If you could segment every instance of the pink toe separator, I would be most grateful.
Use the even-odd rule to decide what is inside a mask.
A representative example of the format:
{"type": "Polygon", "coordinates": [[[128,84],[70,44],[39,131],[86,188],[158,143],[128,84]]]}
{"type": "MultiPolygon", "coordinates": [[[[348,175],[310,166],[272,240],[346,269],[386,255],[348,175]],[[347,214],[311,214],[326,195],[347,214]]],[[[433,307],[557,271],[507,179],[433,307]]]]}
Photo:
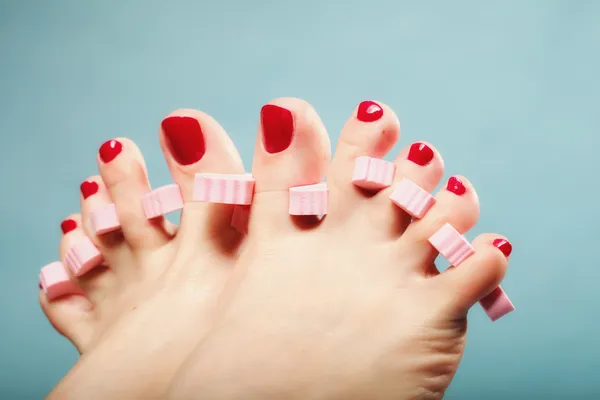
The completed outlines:
{"type": "Polygon", "coordinates": [[[193,195],[193,200],[203,202],[242,205],[249,205],[252,201],[255,181],[251,174],[240,174],[242,175],[228,174],[200,173],[195,175],[193,195]]]}
{"type": "MultiPolygon", "coordinates": [[[[447,223],[428,239],[435,249],[454,266],[458,267],[462,262],[475,253],[474,249],[463,235],[462,235],[451,225],[447,223]]],[[[494,321],[509,313],[515,309],[514,306],[502,288],[499,286],[490,294],[480,300],[480,304],[488,316],[494,321]]]]}
{"type": "Polygon", "coordinates": [[[356,159],[352,179],[352,183],[357,186],[362,188],[371,190],[382,189],[388,187],[392,184],[396,166],[395,164],[384,160],[365,156],[361,156],[356,159]]]}
{"type": "Polygon", "coordinates": [[[109,204],[99,209],[94,211],[91,215],[91,219],[92,225],[96,235],[100,235],[120,229],[120,223],[117,216],[116,208],[114,204],[109,204]]]}
{"type": "Polygon", "coordinates": [[[408,179],[404,178],[401,182],[397,184],[389,198],[392,202],[414,218],[422,219],[427,212],[435,203],[435,198],[429,193],[408,179]]]}
{"type": "Polygon", "coordinates": [[[148,219],[150,219],[165,215],[182,209],[184,205],[183,200],[179,186],[176,184],[170,184],[154,190],[142,196],[142,203],[145,214],[148,219]]]}
{"type": "Polygon", "coordinates": [[[231,223],[231,226],[239,232],[243,234],[248,234],[248,227],[250,210],[250,206],[242,206],[238,205],[234,207],[231,223]]]}
{"type": "Polygon", "coordinates": [[[77,294],[81,292],[78,286],[70,278],[64,266],[61,262],[53,262],[41,268],[39,277],[42,288],[49,302],[59,297],[70,294],[77,294]]]}
{"type": "Polygon", "coordinates": [[[85,237],[70,248],[65,257],[65,261],[75,276],[81,276],[102,263],[103,259],[102,255],[93,243],[88,237],[85,237]]]}
{"type": "Polygon", "coordinates": [[[293,187],[289,189],[289,215],[325,215],[328,211],[328,190],[326,182],[317,184],[303,186],[293,187]]]}

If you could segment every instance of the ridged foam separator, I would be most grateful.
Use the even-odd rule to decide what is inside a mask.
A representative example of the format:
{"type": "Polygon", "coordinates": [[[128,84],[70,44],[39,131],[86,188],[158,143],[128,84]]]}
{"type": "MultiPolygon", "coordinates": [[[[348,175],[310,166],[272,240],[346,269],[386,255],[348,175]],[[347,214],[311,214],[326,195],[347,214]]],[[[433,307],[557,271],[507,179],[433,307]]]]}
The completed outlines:
{"type": "MultiPolygon", "coordinates": [[[[435,249],[453,266],[458,267],[462,262],[475,253],[474,249],[463,235],[462,235],[451,225],[447,223],[428,239],[435,249]]],[[[482,307],[491,320],[494,321],[515,310],[514,306],[502,288],[499,286],[479,302],[482,307]]]]}
{"type": "Polygon", "coordinates": [[[226,204],[247,205],[251,204],[253,196],[255,181],[251,174],[226,174],[200,173],[195,175],[193,195],[194,201],[226,204]]]}
{"type": "Polygon", "coordinates": [[[326,183],[319,183],[317,184],[294,187],[289,189],[289,215],[325,215],[328,211],[328,188],[326,183]]]}
{"type": "Polygon", "coordinates": [[[48,300],[51,301],[57,298],[65,295],[79,293],[80,291],[79,287],[71,279],[64,265],[60,262],[56,261],[49,264],[41,268],[39,277],[42,288],[48,300]]]}
{"type": "Polygon", "coordinates": [[[102,255],[93,243],[87,236],[73,245],[68,251],[65,257],[65,261],[75,276],[81,276],[102,263],[103,259],[102,255]]]}
{"type": "Polygon", "coordinates": [[[394,163],[379,159],[366,156],[361,156],[356,159],[352,179],[352,183],[357,186],[362,188],[371,190],[382,189],[388,187],[392,184],[396,166],[394,163]]]}
{"type": "Polygon", "coordinates": [[[180,189],[177,184],[171,184],[156,189],[142,196],[142,203],[145,214],[148,219],[150,219],[165,215],[182,209],[184,204],[180,189]]]}
{"type": "Polygon", "coordinates": [[[426,213],[435,203],[435,198],[429,193],[413,182],[405,178],[394,187],[394,190],[389,197],[392,202],[414,218],[423,218],[426,213]]]}

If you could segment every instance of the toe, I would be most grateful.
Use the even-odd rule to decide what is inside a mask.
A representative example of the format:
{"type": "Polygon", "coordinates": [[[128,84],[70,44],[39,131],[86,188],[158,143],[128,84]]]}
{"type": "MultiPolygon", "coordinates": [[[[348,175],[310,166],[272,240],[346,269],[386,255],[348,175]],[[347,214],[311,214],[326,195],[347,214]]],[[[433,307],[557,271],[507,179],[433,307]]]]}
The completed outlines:
{"type": "Polygon", "coordinates": [[[439,288],[440,292],[446,292],[451,318],[460,318],[465,317],[468,311],[478,300],[492,320],[496,320],[514,309],[512,304],[502,289],[498,286],[505,275],[508,264],[508,258],[512,250],[512,246],[508,240],[500,235],[490,234],[484,234],[475,239],[472,245],[475,250],[474,254],[454,268],[450,268],[439,275],[430,280],[431,284],[439,288]]]}
{"type": "Polygon", "coordinates": [[[83,291],[90,300],[95,303],[101,299],[105,294],[110,286],[114,285],[114,271],[103,265],[104,257],[102,252],[86,234],[83,228],[83,223],[80,215],[74,214],[64,219],[61,224],[61,228],[63,233],[59,248],[59,256],[72,279],[83,291]]]}
{"type": "MultiPolygon", "coordinates": [[[[397,141],[400,134],[400,126],[397,116],[386,104],[369,101],[363,101],[357,108],[344,127],[340,135],[336,150],[328,176],[328,181],[331,187],[331,204],[335,204],[336,209],[345,203],[364,199],[365,192],[352,183],[356,178],[355,167],[357,157],[366,156],[376,158],[383,158],[397,141]]],[[[340,213],[334,217],[348,215],[347,213],[340,213]]]]}
{"type": "Polygon", "coordinates": [[[242,161],[233,143],[223,128],[211,117],[203,112],[187,109],[180,109],[169,114],[161,123],[160,136],[160,143],[171,174],[179,189],[185,207],[181,219],[179,233],[181,238],[190,234],[205,237],[215,237],[230,231],[230,227],[233,210],[233,205],[202,201],[194,199],[195,174],[228,174],[233,176],[243,174],[244,170],[242,161]]]}
{"type": "Polygon", "coordinates": [[[92,306],[70,275],[67,268],[61,262],[54,262],[43,267],[40,272],[40,285],[39,301],[43,311],[54,328],[74,344],[80,353],[85,350],[86,344],[90,342],[91,334],[91,320],[90,315],[92,306]]]}
{"type": "MultiPolygon", "coordinates": [[[[253,165],[253,174],[256,180],[255,194],[250,217],[249,231],[271,227],[295,227],[289,213],[302,214],[311,210],[290,210],[290,188],[320,183],[325,175],[330,156],[330,144],[325,128],[315,110],[305,101],[292,98],[279,98],[262,107],[253,165]]],[[[315,209],[316,214],[326,214],[326,201],[327,193],[319,186],[314,192],[316,197],[322,200],[315,209]]],[[[312,196],[311,191],[303,192],[301,188],[297,196],[312,196]]]]}
{"type": "Polygon", "coordinates": [[[120,227],[126,240],[132,248],[143,248],[154,249],[166,243],[171,238],[164,226],[165,220],[161,218],[150,220],[146,217],[142,204],[142,197],[150,191],[144,160],[140,151],[131,140],[123,138],[106,141],[100,148],[98,154],[98,160],[99,170],[115,208],[120,227]]]}
{"type": "Polygon", "coordinates": [[[402,257],[408,257],[415,270],[419,270],[426,273],[435,273],[430,267],[438,254],[437,250],[428,242],[429,238],[446,224],[452,225],[459,233],[464,234],[475,225],[479,217],[479,203],[477,194],[471,184],[466,178],[459,176],[452,176],[435,197],[435,203],[422,218],[411,223],[397,242],[398,248],[401,253],[402,257]]]}

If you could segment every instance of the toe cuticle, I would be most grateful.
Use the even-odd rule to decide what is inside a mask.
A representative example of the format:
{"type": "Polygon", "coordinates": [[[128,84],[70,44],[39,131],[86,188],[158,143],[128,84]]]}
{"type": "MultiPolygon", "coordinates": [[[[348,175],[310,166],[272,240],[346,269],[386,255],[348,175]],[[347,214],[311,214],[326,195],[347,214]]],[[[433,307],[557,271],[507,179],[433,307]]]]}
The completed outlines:
{"type": "Polygon", "coordinates": [[[268,104],[262,107],[260,115],[261,119],[263,145],[266,151],[271,154],[279,153],[287,149],[292,143],[294,132],[294,120],[292,112],[285,108],[270,104],[268,104]]]}
{"type": "Polygon", "coordinates": [[[466,189],[465,185],[463,183],[459,178],[455,177],[451,177],[448,181],[446,188],[449,191],[459,196],[461,196],[465,194],[467,190],[466,189]]]}
{"type": "Polygon", "coordinates": [[[61,222],[61,229],[64,235],[76,229],[77,228],[77,224],[75,220],[71,219],[67,219],[61,222]]]}
{"type": "Polygon", "coordinates": [[[199,121],[193,117],[183,116],[171,116],[164,119],[161,124],[162,129],[165,136],[167,146],[175,161],[181,165],[190,165],[199,161],[204,155],[206,151],[206,145],[203,131],[199,121]]]}
{"type": "Polygon", "coordinates": [[[383,109],[380,105],[375,102],[371,101],[364,101],[359,104],[357,115],[357,119],[362,122],[373,122],[379,120],[383,115],[383,109]]]}
{"type": "Polygon", "coordinates": [[[108,163],[115,159],[122,151],[122,143],[117,140],[112,139],[103,143],[99,150],[100,157],[104,163],[108,163]]]}
{"type": "Polygon", "coordinates": [[[97,193],[99,189],[99,186],[97,182],[91,181],[84,181],[80,186],[80,188],[83,198],[86,199],[91,196],[97,193]]]}
{"type": "Polygon", "coordinates": [[[512,252],[512,245],[507,239],[503,238],[497,238],[492,242],[493,246],[494,246],[500,250],[505,256],[505,257],[509,257],[512,252]]]}
{"type": "Polygon", "coordinates": [[[420,166],[424,166],[430,163],[434,157],[434,153],[432,149],[427,145],[423,143],[418,142],[411,145],[407,158],[410,161],[420,166]]]}

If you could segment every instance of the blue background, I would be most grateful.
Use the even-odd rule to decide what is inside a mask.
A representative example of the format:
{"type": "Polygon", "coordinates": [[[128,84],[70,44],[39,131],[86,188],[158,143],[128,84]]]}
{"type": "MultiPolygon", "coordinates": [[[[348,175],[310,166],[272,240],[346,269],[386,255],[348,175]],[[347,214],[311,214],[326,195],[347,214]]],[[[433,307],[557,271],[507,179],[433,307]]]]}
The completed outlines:
{"type": "Polygon", "coordinates": [[[391,156],[413,140],[423,139],[433,142],[446,158],[447,175],[461,173],[472,179],[482,201],[482,218],[469,237],[488,230],[506,234],[516,247],[504,286],[518,310],[493,325],[478,306],[472,310],[466,355],[448,394],[450,399],[537,398],[585,398],[600,394],[596,380],[600,361],[597,284],[600,273],[597,255],[598,198],[597,153],[600,148],[600,1],[453,1],[449,2],[365,1],[76,1],[0,1],[0,146],[1,212],[0,248],[3,255],[0,280],[0,394],[36,398],[45,395],[78,358],[72,346],[50,328],[37,303],[37,276],[40,266],[57,258],[60,220],[78,209],[78,184],[96,171],[95,152],[103,141],[119,134],[134,139],[145,154],[154,187],[171,181],[158,145],[157,126],[164,115],[178,107],[198,108],[214,116],[231,135],[246,163],[250,167],[260,106],[274,97],[291,96],[307,99],[319,111],[334,141],[356,104],[365,99],[379,99],[398,111],[404,135],[391,156]]]}

